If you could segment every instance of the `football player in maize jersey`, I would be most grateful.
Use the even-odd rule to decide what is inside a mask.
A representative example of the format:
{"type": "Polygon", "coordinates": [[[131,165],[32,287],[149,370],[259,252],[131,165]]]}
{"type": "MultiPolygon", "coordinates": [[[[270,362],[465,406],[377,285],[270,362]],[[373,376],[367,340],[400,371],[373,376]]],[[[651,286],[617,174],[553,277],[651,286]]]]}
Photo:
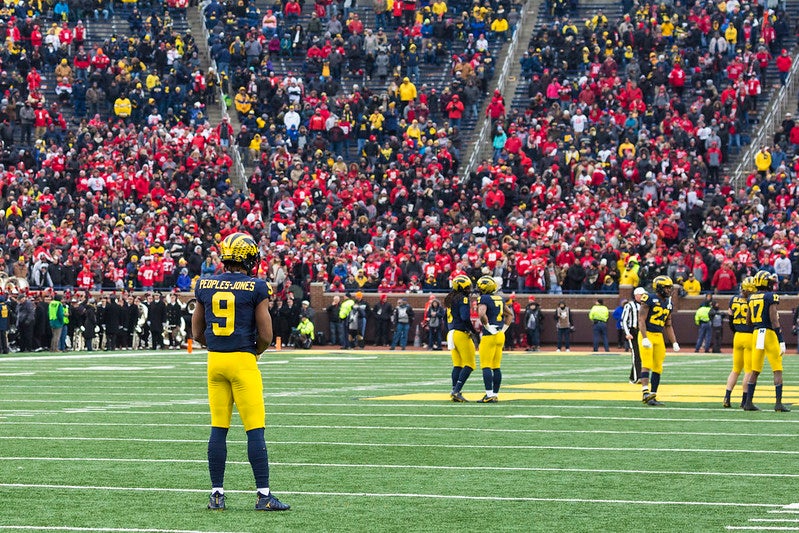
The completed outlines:
{"type": "Polygon", "coordinates": [[[254,474],[257,491],[256,510],[269,511],[289,510],[289,505],[282,503],[270,492],[268,455],[265,443],[265,412],[262,377],[256,361],[271,342],[273,334],[269,309],[270,286],[264,280],[251,277],[250,273],[260,260],[260,252],[254,239],[246,233],[233,233],[219,242],[220,256],[226,271],[221,274],[199,279],[195,289],[196,307],[192,317],[193,338],[208,348],[207,375],[208,392],[211,415],[211,432],[208,445],[208,462],[212,488],[208,509],[225,510],[225,500],[223,484],[227,452],[226,439],[231,422],[233,404],[237,407],[247,435],[248,458],[254,474]]]}
{"type": "Polygon", "coordinates": [[[673,283],[670,277],[661,275],[654,278],[652,282],[653,293],[648,292],[641,296],[638,323],[639,330],[638,339],[642,365],[641,378],[643,403],[652,406],[659,406],[664,405],[656,399],[666,353],[666,341],[671,342],[673,351],[677,352],[680,348],[676,340],[671,321],[672,302],[671,298],[673,283]]]}
{"type": "Polygon", "coordinates": [[[786,353],[786,348],[779,322],[777,308],[779,304],[779,296],[772,291],[778,280],[777,275],[760,269],[753,277],[753,281],[756,292],[748,297],[749,315],[749,320],[752,327],[752,366],[749,379],[744,381],[748,387],[746,399],[743,408],[748,411],[756,411],[760,409],[753,403],[753,399],[758,377],[762,371],[765,358],[768,358],[774,377],[776,400],[774,409],[778,412],[789,412],[788,407],[782,404],[783,377],[782,355],[786,353]]]}
{"type": "Polygon", "coordinates": [[[452,382],[451,401],[460,403],[467,402],[461,392],[464,385],[476,365],[475,343],[473,339],[477,334],[471,321],[470,293],[472,286],[471,279],[465,275],[459,275],[452,279],[452,290],[444,299],[446,310],[448,332],[447,343],[450,350],[453,364],[451,375],[452,382]]]}
{"type": "Polygon", "coordinates": [[[486,392],[484,397],[479,402],[484,403],[494,403],[498,401],[498,392],[501,384],[502,376],[500,368],[505,337],[505,332],[513,320],[514,316],[513,310],[508,306],[500,295],[496,294],[498,287],[493,277],[483,276],[477,280],[477,288],[481,295],[478,305],[478,313],[482,326],[483,332],[479,346],[480,363],[486,392]]]}
{"type": "Polygon", "coordinates": [[[747,383],[752,367],[752,327],[749,321],[749,314],[748,297],[755,292],[753,277],[749,276],[742,280],[739,293],[731,298],[729,305],[730,326],[733,332],[733,365],[727,381],[723,407],[731,408],[731,395],[742,369],[745,373],[741,407],[745,406],[747,395],[747,383]]]}

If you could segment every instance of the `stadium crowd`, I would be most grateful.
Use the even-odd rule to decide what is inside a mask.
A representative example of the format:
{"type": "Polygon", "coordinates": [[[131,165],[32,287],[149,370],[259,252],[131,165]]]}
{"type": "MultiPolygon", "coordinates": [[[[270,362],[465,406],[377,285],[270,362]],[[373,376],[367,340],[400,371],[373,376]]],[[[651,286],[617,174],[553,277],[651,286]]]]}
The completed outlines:
{"type": "Polygon", "coordinates": [[[506,39],[517,19],[518,7],[503,3],[375,3],[378,28],[366,28],[346,2],[286,3],[279,12],[260,13],[253,2],[223,3],[212,0],[202,7],[211,31],[210,49],[243,127],[237,133],[227,121],[209,125],[203,110],[214,103],[216,72],[202,72],[193,35],[171,29],[183,6],[142,5],[129,12],[129,32],[89,46],[81,19],[96,13],[55,14],[24,3],[0,10],[7,38],[0,54],[0,136],[4,143],[0,172],[4,206],[0,216],[0,264],[7,276],[36,291],[46,289],[97,290],[190,291],[195,278],[220,270],[215,243],[232,231],[247,230],[259,241],[264,256],[257,272],[275,282],[279,301],[308,299],[309,282],[320,281],[332,292],[445,292],[455,274],[495,274],[508,292],[617,292],[619,285],[642,285],[666,272],[690,293],[732,290],[742,276],[763,267],[778,272],[785,290],[795,290],[799,279],[795,174],[799,128],[789,115],[770,148],[763,150],[745,187],[734,188],[722,167],[744,141],[769,64],[782,73],[796,36],[785,12],[743,2],[635,6],[617,21],[600,13],[586,21],[576,21],[555,5],[556,18],[534,35],[521,67],[529,82],[529,104],[512,107],[499,89],[489,96],[485,117],[493,122],[493,155],[468,176],[462,175],[461,118],[478,113],[494,64],[486,41],[506,39]],[[229,180],[234,139],[254,166],[246,191],[234,191],[229,180]],[[423,60],[448,66],[452,81],[439,91],[419,82],[417,64],[423,60]],[[280,53],[304,58],[302,72],[277,74],[271,61],[280,53]],[[47,101],[40,80],[51,71],[65,97],[47,101]],[[386,90],[374,94],[368,87],[385,73],[386,90]],[[349,89],[341,83],[354,75],[365,81],[349,89]],[[291,36],[291,50],[275,49],[286,37],[291,36]]]}

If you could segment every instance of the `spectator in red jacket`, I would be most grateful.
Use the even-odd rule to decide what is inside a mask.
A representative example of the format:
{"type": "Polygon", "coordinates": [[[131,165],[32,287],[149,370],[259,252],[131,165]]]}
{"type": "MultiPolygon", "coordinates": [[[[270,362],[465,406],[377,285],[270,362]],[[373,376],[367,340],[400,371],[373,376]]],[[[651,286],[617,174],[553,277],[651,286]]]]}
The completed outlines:
{"type": "Polygon", "coordinates": [[[733,291],[736,289],[738,283],[736,275],[732,268],[732,261],[724,261],[720,269],[714,274],[711,285],[717,293],[725,293],[733,291]]]}
{"type": "Polygon", "coordinates": [[[780,79],[782,85],[785,85],[787,81],[787,76],[791,69],[792,65],[792,58],[786,49],[782,49],[781,53],[776,59],[776,64],[778,71],[780,79]]]}

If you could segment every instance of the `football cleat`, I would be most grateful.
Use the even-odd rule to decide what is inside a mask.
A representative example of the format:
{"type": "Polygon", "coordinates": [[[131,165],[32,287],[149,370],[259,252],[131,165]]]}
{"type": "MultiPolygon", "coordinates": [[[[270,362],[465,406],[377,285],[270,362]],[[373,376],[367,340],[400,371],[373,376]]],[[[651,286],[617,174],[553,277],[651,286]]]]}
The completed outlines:
{"type": "Polygon", "coordinates": [[[498,402],[498,398],[496,396],[492,396],[484,395],[485,396],[478,401],[480,403],[496,403],[498,402]]]}
{"type": "Polygon", "coordinates": [[[451,393],[451,399],[453,402],[460,403],[468,403],[468,400],[459,392],[455,392],[451,393]]]}
{"type": "Polygon", "coordinates": [[[790,409],[785,405],[781,403],[777,403],[773,409],[777,412],[790,412],[790,409]]]}
{"type": "Polygon", "coordinates": [[[652,400],[656,400],[656,393],[647,391],[643,393],[642,401],[643,403],[647,403],[652,400]]]}
{"type": "Polygon", "coordinates": [[[255,510],[262,511],[284,511],[290,509],[290,505],[281,502],[270,492],[269,496],[258,493],[258,499],[255,506],[255,510]]]}
{"type": "Polygon", "coordinates": [[[748,402],[743,406],[743,410],[748,411],[760,411],[761,409],[757,406],[750,402],[748,402]]]}
{"type": "Polygon", "coordinates": [[[664,406],[665,404],[656,400],[654,397],[646,402],[646,405],[653,406],[664,406]]]}
{"type": "Polygon", "coordinates": [[[730,400],[726,399],[724,400],[723,401],[723,405],[722,403],[723,408],[729,408],[731,407],[731,403],[730,400]]]}
{"type": "Polygon", "coordinates": [[[225,510],[225,494],[218,492],[213,492],[210,496],[209,502],[207,508],[210,510],[225,510]]]}

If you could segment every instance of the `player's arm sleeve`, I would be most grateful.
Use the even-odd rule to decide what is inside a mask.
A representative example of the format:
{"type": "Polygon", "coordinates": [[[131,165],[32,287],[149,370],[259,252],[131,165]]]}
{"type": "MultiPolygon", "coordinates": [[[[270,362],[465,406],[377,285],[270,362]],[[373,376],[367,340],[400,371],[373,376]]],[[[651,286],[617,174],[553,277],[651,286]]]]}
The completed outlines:
{"type": "Polygon", "coordinates": [[[273,337],[272,321],[269,311],[269,301],[265,298],[256,306],[255,313],[256,326],[258,333],[258,338],[256,344],[256,353],[261,354],[270,345],[273,337]]]}
{"type": "Polygon", "coordinates": [[[206,324],[204,308],[203,304],[197,299],[191,321],[192,327],[192,335],[193,339],[202,345],[207,346],[205,335],[206,324]]]}

